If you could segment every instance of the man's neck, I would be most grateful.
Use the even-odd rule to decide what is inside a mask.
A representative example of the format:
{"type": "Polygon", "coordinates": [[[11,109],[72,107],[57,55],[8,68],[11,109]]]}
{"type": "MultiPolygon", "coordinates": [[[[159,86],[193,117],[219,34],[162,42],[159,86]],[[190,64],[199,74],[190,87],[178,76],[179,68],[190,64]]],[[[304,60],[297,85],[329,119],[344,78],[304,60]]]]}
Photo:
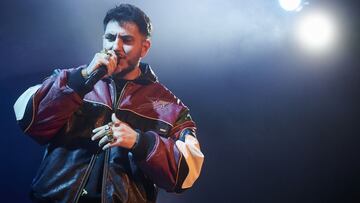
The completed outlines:
{"type": "Polygon", "coordinates": [[[141,70],[139,66],[138,64],[138,66],[133,69],[135,70],[133,70],[127,74],[123,77],[125,80],[134,80],[140,76],[141,74],[141,70]]]}

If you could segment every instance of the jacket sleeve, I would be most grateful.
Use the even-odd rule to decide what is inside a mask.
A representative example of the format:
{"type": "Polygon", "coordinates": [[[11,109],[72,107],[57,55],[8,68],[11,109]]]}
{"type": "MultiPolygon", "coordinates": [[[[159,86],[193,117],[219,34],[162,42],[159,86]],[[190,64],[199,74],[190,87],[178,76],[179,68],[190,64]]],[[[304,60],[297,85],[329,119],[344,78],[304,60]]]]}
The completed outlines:
{"type": "Polygon", "coordinates": [[[56,69],[53,75],[44,80],[42,84],[34,86],[25,91],[18,99],[14,105],[14,109],[17,121],[24,132],[41,144],[47,143],[64,125],[70,117],[79,107],[82,103],[82,98],[74,89],[69,86],[69,76],[71,73],[80,72],[74,69],[70,70],[62,70],[56,69]]]}
{"type": "Polygon", "coordinates": [[[141,133],[140,137],[138,142],[133,150],[134,157],[139,160],[139,166],[148,177],[158,186],[170,192],[175,192],[179,193],[192,186],[200,174],[204,158],[204,156],[200,149],[200,146],[195,133],[196,127],[190,116],[188,109],[185,109],[180,115],[171,131],[168,138],[163,137],[152,131],[141,133]]]}

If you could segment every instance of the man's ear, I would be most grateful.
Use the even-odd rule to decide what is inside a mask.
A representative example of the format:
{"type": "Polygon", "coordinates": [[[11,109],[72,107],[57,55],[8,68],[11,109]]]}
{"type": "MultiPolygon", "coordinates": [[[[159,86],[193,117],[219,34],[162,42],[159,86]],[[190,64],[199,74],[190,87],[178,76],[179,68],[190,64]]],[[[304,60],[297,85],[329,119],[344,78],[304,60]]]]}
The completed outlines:
{"type": "Polygon", "coordinates": [[[142,43],[141,58],[145,57],[147,54],[151,46],[151,42],[150,39],[145,39],[142,43]]]}

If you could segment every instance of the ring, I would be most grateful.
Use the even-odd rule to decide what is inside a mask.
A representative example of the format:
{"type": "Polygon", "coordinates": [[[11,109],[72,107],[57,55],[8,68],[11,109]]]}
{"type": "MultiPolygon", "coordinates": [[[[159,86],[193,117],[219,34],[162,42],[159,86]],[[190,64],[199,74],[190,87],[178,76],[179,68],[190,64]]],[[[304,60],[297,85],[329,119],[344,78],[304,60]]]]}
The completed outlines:
{"type": "Polygon", "coordinates": [[[113,142],[114,141],[113,132],[111,128],[110,122],[107,126],[106,124],[105,130],[105,134],[107,138],[110,142],[113,142]]]}
{"type": "Polygon", "coordinates": [[[107,49],[103,49],[105,50],[102,50],[99,52],[105,54],[109,57],[111,57],[111,55],[107,49]]]}
{"type": "Polygon", "coordinates": [[[112,142],[114,141],[113,131],[111,130],[109,130],[106,132],[106,136],[109,141],[112,142]]]}

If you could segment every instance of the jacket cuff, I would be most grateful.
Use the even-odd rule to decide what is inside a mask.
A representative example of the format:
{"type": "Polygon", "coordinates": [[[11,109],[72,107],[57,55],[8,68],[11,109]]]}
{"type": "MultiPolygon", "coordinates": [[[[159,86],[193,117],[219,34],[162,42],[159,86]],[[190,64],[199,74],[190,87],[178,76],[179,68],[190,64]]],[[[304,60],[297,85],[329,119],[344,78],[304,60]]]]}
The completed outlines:
{"type": "Polygon", "coordinates": [[[136,130],[138,133],[139,134],[137,143],[134,146],[131,150],[134,156],[135,160],[140,161],[145,160],[148,155],[152,152],[156,142],[156,135],[155,133],[150,131],[146,132],[142,132],[138,130],[136,130]]]}
{"type": "Polygon", "coordinates": [[[88,88],[85,84],[86,80],[81,74],[82,68],[78,68],[78,69],[68,72],[68,86],[71,88],[82,97],[85,97],[83,96],[92,90],[88,88]]]}

